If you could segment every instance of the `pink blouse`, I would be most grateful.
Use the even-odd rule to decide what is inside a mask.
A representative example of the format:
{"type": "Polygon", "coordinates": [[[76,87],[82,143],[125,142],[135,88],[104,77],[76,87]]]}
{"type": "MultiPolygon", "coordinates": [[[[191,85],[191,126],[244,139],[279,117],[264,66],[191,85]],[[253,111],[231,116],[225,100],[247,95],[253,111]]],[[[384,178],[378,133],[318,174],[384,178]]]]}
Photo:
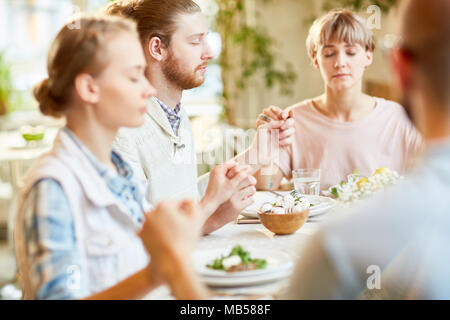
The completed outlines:
{"type": "Polygon", "coordinates": [[[419,151],[422,145],[422,138],[409,119],[403,107],[397,103],[380,98],[376,98],[376,107],[370,114],[361,120],[349,122],[341,122],[330,119],[321,113],[314,107],[311,99],[304,101],[290,108],[294,111],[295,127],[295,139],[292,146],[281,150],[279,159],[274,160],[286,177],[292,178],[292,170],[300,168],[321,168],[321,191],[343,180],[347,181],[347,176],[357,169],[364,175],[369,175],[379,167],[387,167],[396,171],[401,174],[405,172],[410,158],[419,151]]]}

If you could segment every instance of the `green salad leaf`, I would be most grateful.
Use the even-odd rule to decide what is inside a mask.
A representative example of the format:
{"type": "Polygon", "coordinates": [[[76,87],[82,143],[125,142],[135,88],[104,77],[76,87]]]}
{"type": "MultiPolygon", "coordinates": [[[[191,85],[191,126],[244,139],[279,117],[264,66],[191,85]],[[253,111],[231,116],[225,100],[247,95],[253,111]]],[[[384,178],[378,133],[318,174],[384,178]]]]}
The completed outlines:
{"type": "Polygon", "coordinates": [[[243,264],[250,263],[255,263],[257,267],[257,269],[261,269],[266,267],[268,262],[264,259],[252,259],[249,252],[243,249],[240,245],[235,245],[232,249],[229,255],[227,256],[223,256],[223,255],[219,258],[215,258],[213,262],[213,263],[207,265],[207,267],[212,269],[219,270],[225,270],[225,267],[223,265],[223,260],[230,257],[234,255],[236,255],[240,257],[243,264]]]}
{"type": "Polygon", "coordinates": [[[224,270],[224,268],[222,264],[223,256],[222,258],[218,258],[214,259],[213,263],[210,265],[206,265],[209,267],[213,269],[222,270],[224,270]]]}
{"type": "Polygon", "coordinates": [[[337,199],[339,196],[337,190],[336,186],[335,188],[334,186],[331,190],[331,194],[334,195],[337,199]]]}

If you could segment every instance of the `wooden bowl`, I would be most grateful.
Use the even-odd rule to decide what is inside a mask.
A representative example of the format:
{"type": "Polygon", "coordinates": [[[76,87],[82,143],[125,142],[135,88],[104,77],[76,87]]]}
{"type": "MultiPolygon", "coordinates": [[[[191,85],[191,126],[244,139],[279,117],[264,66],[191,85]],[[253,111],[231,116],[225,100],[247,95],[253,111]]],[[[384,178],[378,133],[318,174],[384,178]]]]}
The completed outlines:
{"type": "Polygon", "coordinates": [[[308,218],[310,212],[309,208],[305,210],[300,212],[280,214],[268,213],[263,213],[259,212],[258,214],[262,224],[269,230],[274,233],[278,235],[282,235],[291,234],[295,232],[304,225],[308,218]]]}

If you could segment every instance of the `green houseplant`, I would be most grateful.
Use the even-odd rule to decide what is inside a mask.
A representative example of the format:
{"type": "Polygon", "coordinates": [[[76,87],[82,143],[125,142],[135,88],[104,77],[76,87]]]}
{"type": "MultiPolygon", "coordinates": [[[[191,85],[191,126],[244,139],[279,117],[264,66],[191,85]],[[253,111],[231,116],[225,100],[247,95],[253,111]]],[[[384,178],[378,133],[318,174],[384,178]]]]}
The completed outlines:
{"type": "MultiPolygon", "coordinates": [[[[281,95],[288,95],[292,93],[292,87],[296,79],[292,64],[280,58],[275,49],[276,45],[275,40],[270,37],[264,28],[257,24],[251,22],[249,18],[248,0],[215,0],[218,6],[218,10],[216,18],[216,29],[222,38],[222,50],[219,63],[221,67],[223,88],[222,98],[227,119],[230,124],[235,124],[239,106],[244,90],[257,78],[263,81],[260,83],[268,89],[278,87],[281,95]]],[[[272,0],[261,0],[267,2],[272,0]]]]}
{"type": "MultiPolygon", "coordinates": [[[[275,50],[276,45],[275,40],[271,38],[263,27],[257,23],[252,23],[248,17],[252,15],[250,7],[252,2],[254,7],[264,10],[262,4],[273,0],[215,0],[218,6],[218,12],[216,18],[216,30],[220,33],[222,40],[222,50],[219,62],[222,70],[223,92],[222,96],[228,122],[234,125],[238,111],[243,92],[252,82],[256,78],[262,79],[262,85],[269,89],[278,86],[281,95],[289,95],[297,77],[291,64],[279,57],[275,50]]],[[[361,11],[372,5],[378,6],[381,12],[386,13],[397,4],[399,0],[322,0],[321,11],[326,12],[336,8],[346,8],[356,11],[361,11]]],[[[258,21],[258,16],[252,19],[258,21]]]]}
{"type": "Polygon", "coordinates": [[[327,0],[323,2],[322,10],[326,12],[331,10],[335,8],[345,8],[350,9],[355,11],[359,11],[371,5],[375,5],[379,7],[381,11],[387,13],[394,6],[398,3],[398,0],[327,0]]]}
{"type": "Polygon", "coordinates": [[[0,115],[4,115],[7,113],[9,100],[12,92],[12,86],[10,68],[9,64],[5,60],[4,53],[0,53],[0,115]]]}

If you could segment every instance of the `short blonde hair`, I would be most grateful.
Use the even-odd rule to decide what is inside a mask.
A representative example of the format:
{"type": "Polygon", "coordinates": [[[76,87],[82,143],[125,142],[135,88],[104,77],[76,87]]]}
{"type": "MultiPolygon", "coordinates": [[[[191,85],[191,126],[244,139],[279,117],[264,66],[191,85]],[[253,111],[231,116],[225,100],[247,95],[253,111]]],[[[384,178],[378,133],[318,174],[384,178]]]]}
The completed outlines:
{"type": "Polygon", "coordinates": [[[375,43],[373,33],[368,27],[364,19],[350,10],[341,9],[332,11],[316,19],[310,29],[308,37],[306,41],[306,45],[308,53],[311,59],[315,59],[319,45],[323,45],[328,42],[331,38],[335,37],[339,41],[343,41],[349,43],[357,43],[366,48],[366,50],[375,51],[375,43]]]}

